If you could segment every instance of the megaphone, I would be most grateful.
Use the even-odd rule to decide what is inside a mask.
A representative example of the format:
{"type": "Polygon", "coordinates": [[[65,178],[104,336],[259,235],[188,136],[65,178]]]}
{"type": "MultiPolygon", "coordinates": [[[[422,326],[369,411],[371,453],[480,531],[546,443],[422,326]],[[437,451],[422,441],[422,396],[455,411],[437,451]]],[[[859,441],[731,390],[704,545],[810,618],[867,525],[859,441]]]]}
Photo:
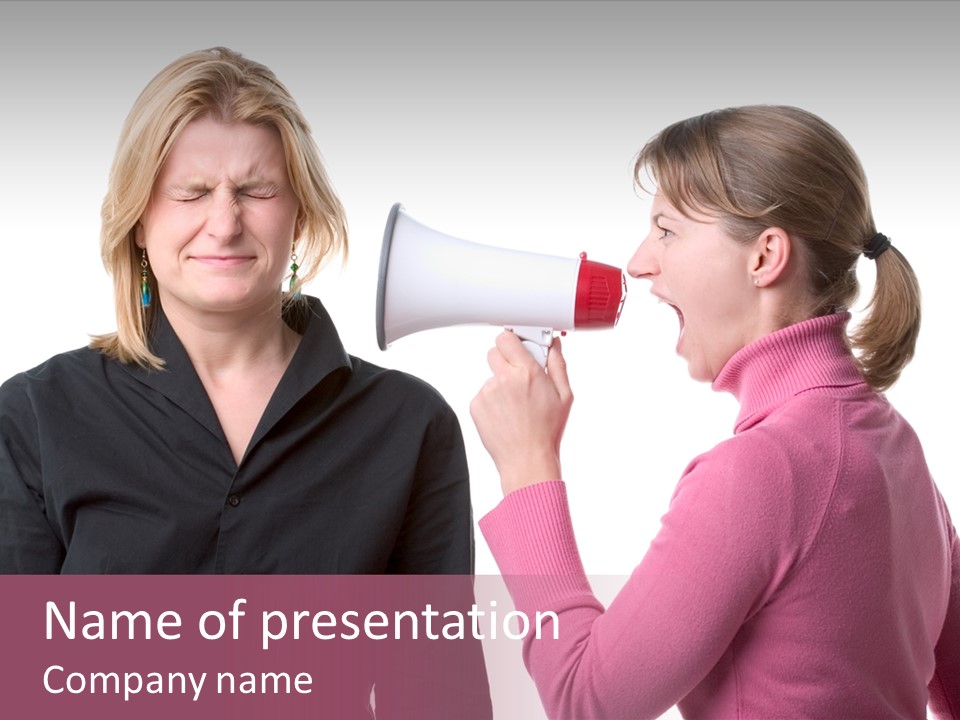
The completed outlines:
{"type": "Polygon", "coordinates": [[[385,351],[394,340],[422,330],[465,324],[500,325],[515,332],[541,366],[546,364],[547,351],[556,331],[614,327],[619,319],[627,288],[621,269],[587,260],[585,252],[573,259],[488,246],[445,235],[411,218],[398,202],[391,208],[385,228],[380,260],[376,315],[377,338],[380,349],[385,351]]]}

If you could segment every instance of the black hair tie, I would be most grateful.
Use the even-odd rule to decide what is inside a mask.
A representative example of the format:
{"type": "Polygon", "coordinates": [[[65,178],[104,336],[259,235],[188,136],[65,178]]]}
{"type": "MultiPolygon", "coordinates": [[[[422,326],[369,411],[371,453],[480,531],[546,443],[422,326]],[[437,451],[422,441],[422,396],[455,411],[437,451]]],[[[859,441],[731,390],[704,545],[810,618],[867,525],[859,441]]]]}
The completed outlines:
{"type": "Polygon", "coordinates": [[[883,234],[878,232],[871,238],[863,252],[868,259],[875,260],[887,250],[892,245],[890,238],[883,234]]]}

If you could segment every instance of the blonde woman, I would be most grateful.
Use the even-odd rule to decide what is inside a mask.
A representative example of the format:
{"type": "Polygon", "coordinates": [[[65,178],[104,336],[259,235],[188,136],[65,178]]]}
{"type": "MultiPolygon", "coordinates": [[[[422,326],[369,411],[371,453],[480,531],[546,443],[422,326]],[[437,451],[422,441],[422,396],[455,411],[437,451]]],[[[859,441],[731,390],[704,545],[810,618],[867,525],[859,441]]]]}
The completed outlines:
{"type": "MultiPolygon", "coordinates": [[[[503,334],[488,356],[493,375],[470,407],[478,430],[499,471],[505,499],[479,523],[521,611],[556,611],[559,639],[525,640],[525,659],[551,718],[653,718],[676,704],[685,717],[746,718],[796,717],[923,718],[929,706],[935,717],[960,718],[960,542],[913,430],[882,395],[912,357],[920,323],[919,284],[904,256],[874,225],[863,171],[853,150],[834,128],[809,112],[789,107],[755,106],[722,110],[675,123],[645,145],[635,164],[638,182],[648,170],[656,185],[650,232],[628,264],[629,275],[650,281],[652,293],[676,311],[680,328],[676,351],[687,363],[692,377],[734,395],[741,405],[731,438],[692,460],[678,483],[658,534],[618,596],[605,609],[593,596],[578,555],[559,465],[559,444],[573,400],[559,343],[550,353],[546,374],[531,362],[514,336],[503,334]],[[856,262],[876,263],[876,288],[864,321],[848,334],[849,308],[857,295],[856,262]]],[[[642,462],[628,461],[629,475],[645,481],[642,462]]],[[[640,360],[628,381],[645,383],[640,360]]]]}
{"type": "Polygon", "coordinates": [[[185,54],[160,72],[139,95],[122,130],[102,210],[101,254],[114,283],[118,332],[95,338],[89,347],[62,354],[5,382],[0,393],[0,573],[471,573],[472,526],[465,452],[456,415],[434,390],[413,377],[376,367],[346,352],[321,301],[300,292],[324,262],[347,251],[347,224],[303,115],[285,87],[268,68],[225,48],[185,54]]]}

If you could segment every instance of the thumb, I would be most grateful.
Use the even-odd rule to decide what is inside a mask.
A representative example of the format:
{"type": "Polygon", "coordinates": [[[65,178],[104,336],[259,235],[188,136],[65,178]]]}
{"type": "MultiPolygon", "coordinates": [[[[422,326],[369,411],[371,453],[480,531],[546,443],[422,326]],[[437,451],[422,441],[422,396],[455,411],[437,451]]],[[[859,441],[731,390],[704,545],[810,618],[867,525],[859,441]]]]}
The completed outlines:
{"type": "Polygon", "coordinates": [[[553,382],[555,388],[560,396],[565,402],[572,398],[572,393],[567,372],[567,364],[562,352],[562,345],[560,337],[555,337],[552,342],[549,349],[547,363],[547,374],[553,382]]]}

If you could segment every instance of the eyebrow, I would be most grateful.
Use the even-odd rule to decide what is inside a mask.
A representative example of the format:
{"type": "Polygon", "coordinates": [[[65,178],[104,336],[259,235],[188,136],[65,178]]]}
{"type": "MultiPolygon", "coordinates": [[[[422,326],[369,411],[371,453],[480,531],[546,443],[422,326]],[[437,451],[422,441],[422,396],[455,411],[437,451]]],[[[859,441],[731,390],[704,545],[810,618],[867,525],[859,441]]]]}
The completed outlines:
{"type": "MultiPolygon", "coordinates": [[[[241,190],[253,188],[257,189],[264,188],[275,188],[280,186],[277,182],[260,175],[256,175],[249,178],[235,185],[235,187],[241,190]]],[[[182,182],[170,182],[169,187],[174,190],[191,192],[210,189],[210,184],[205,180],[197,178],[182,182]]]]}
{"type": "Polygon", "coordinates": [[[653,224],[658,225],[661,218],[665,218],[670,221],[675,222],[679,221],[673,217],[661,212],[656,214],[652,216],[651,221],[653,224]]]}
{"type": "Polygon", "coordinates": [[[203,190],[208,188],[207,182],[199,181],[190,181],[185,183],[169,183],[169,188],[176,190],[190,191],[203,190]]]}

